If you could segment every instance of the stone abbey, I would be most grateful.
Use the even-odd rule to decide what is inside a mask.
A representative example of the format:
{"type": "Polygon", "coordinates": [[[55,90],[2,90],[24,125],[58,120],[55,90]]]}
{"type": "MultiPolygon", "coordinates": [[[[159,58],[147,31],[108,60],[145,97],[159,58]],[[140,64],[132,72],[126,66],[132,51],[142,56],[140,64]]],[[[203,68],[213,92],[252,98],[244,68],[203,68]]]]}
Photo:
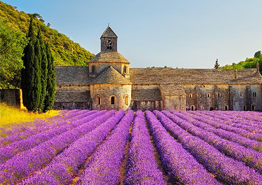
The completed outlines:
{"type": "Polygon", "coordinates": [[[57,90],[54,107],[56,109],[94,109],[99,110],[106,109],[125,110],[129,109],[138,110],[193,110],[229,110],[248,111],[253,110],[258,111],[262,111],[262,77],[259,71],[259,66],[255,69],[230,70],[228,69],[180,69],[158,68],[129,68],[130,62],[117,52],[117,36],[109,25],[100,38],[101,42],[101,51],[88,63],[88,67],[68,66],[56,66],[57,86],[57,90]]]}

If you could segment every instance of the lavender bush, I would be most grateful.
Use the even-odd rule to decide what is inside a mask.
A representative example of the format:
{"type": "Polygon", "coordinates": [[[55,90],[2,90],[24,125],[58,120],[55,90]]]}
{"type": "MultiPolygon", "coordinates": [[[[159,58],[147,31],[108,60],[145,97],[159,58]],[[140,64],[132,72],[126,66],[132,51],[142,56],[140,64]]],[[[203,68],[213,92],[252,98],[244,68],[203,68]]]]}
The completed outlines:
{"type": "Polygon", "coordinates": [[[190,152],[198,161],[200,163],[209,171],[215,175],[215,177],[224,183],[231,184],[260,184],[262,181],[262,176],[253,169],[248,167],[243,163],[235,160],[229,157],[227,157],[212,146],[197,137],[191,135],[183,129],[176,124],[186,121],[167,111],[162,111],[165,115],[169,117],[174,123],[165,122],[161,122],[168,131],[176,138],[181,142],[182,146],[190,152]]]}
{"type": "Polygon", "coordinates": [[[22,184],[32,184],[32,182],[41,183],[42,178],[52,177],[53,181],[57,184],[68,184],[72,183],[73,176],[77,174],[79,166],[83,165],[88,156],[92,154],[98,145],[105,139],[109,132],[119,121],[124,115],[124,111],[119,111],[112,117],[108,119],[103,123],[93,130],[74,142],[64,151],[59,155],[45,168],[41,170],[38,174],[28,178],[28,179],[24,180],[22,184]]]}
{"type": "Polygon", "coordinates": [[[124,156],[124,152],[125,146],[127,142],[129,134],[129,129],[134,117],[134,112],[131,110],[129,110],[116,127],[111,134],[107,139],[93,155],[88,164],[83,174],[77,184],[119,184],[120,178],[119,172],[121,167],[121,163],[124,156]]]}
{"type": "MultiPolygon", "coordinates": [[[[192,155],[191,155],[172,137],[170,135],[162,125],[151,111],[146,111],[146,117],[148,121],[150,128],[150,132],[152,133],[154,141],[159,152],[163,165],[165,169],[168,173],[169,178],[170,178],[172,183],[176,183],[196,185],[197,184],[201,185],[206,184],[206,185],[211,184],[215,185],[216,184],[221,184],[206,171],[204,167],[197,162],[192,155]]],[[[154,112],[159,118],[161,115],[161,122],[173,124],[173,122],[164,116],[158,111],[155,110],[154,112]]]]}
{"type": "Polygon", "coordinates": [[[125,182],[125,184],[157,184],[161,185],[162,184],[166,184],[163,178],[163,174],[158,168],[158,166],[154,158],[153,153],[153,147],[150,140],[150,136],[146,128],[144,115],[142,111],[136,111],[136,115],[132,129],[130,147],[129,146],[127,165],[127,172],[125,182]]]}
{"type": "Polygon", "coordinates": [[[66,147],[81,137],[95,128],[114,114],[116,114],[114,110],[106,112],[102,111],[102,115],[100,114],[101,112],[93,115],[95,118],[91,121],[85,123],[80,126],[73,129],[64,133],[33,148],[17,155],[0,166],[0,170],[13,175],[11,176],[16,178],[14,179],[9,179],[9,175],[5,175],[3,178],[10,184],[19,182],[24,178],[32,174],[33,172],[42,168],[42,166],[47,165],[57,154],[62,152],[66,147]],[[101,115],[97,117],[97,114],[101,115]]]}

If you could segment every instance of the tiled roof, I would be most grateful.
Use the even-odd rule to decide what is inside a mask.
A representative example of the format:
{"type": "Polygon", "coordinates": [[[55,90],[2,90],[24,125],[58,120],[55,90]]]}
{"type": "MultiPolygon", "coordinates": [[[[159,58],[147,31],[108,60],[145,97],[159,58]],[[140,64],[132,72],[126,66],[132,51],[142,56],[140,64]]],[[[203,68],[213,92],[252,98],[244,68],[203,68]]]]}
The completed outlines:
{"type": "Polygon", "coordinates": [[[132,96],[132,100],[135,101],[154,101],[163,99],[161,97],[161,93],[159,88],[154,88],[156,89],[140,89],[132,90],[131,94],[132,96]]]}
{"type": "Polygon", "coordinates": [[[104,37],[119,38],[117,36],[110,26],[109,25],[103,33],[101,37],[101,38],[104,37]]]}
{"type": "Polygon", "coordinates": [[[115,69],[111,66],[108,66],[106,69],[101,72],[98,76],[94,78],[90,84],[131,84],[130,80],[129,80],[124,77],[115,69]]]}
{"type": "Polygon", "coordinates": [[[95,56],[92,60],[89,61],[89,63],[97,62],[104,63],[121,63],[130,64],[130,62],[126,59],[119,53],[117,52],[101,52],[96,55],[95,56]]]}
{"type": "Polygon", "coordinates": [[[55,70],[56,76],[56,84],[59,85],[88,85],[90,81],[88,75],[89,77],[89,74],[88,67],[76,66],[56,66],[55,70]]]}
{"type": "Polygon", "coordinates": [[[168,84],[262,84],[262,78],[260,74],[256,73],[256,69],[243,69],[239,70],[221,69],[179,69],[157,68],[130,68],[130,79],[133,84],[163,84],[161,85],[168,84]]]}

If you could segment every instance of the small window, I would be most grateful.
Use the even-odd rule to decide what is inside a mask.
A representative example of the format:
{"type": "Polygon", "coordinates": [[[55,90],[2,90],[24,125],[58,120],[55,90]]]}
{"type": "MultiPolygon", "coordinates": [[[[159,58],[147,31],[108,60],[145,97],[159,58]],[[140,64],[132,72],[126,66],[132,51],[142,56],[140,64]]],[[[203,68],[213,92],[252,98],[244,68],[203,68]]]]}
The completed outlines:
{"type": "Polygon", "coordinates": [[[110,40],[107,40],[107,49],[112,49],[112,40],[108,39],[110,40]]]}
{"type": "Polygon", "coordinates": [[[189,98],[192,98],[192,93],[190,93],[189,96],[189,98]]]}
{"type": "Polygon", "coordinates": [[[92,73],[95,73],[95,65],[92,65],[92,73]]]}
{"type": "Polygon", "coordinates": [[[245,104],[243,108],[245,112],[247,109],[246,110],[246,106],[245,104]]]}
{"type": "Polygon", "coordinates": [[[190,110],[193,110],[191,111],[195,110],[195,108],[193,104],[190,108],[190,110]]]}
{"type": "Polygon", "coordinates": [[[125,96],[125,104],[128,105],[128,96],[125,96]]]}
{"type": "Polygon", "coordinates": [[[218,94],[218,97],[222,97],[222,93],[220,91],[218,94]]]}
{"type": "Polygon", "coordinates": [[[225,109],[226,112],[228,110],[228,106],[226,104],[225,109]]]}
{"type": "Polygon", "coordinates": [[[255,109],[255,105],[252,105],[251,108],[252,111],[256,110],[255,109]]]}
{"type": "Polygon", "coordinates": [[[114,105],[115,103],[115,97],[113,95],[111,98],[111,105],[114,105]]]}
{"type": "Polygon", "coordinates": [[[97,102],[99,106],[101,104],[101,100],[100,96],[97,96],[97,102]]]}
{"type": "Polygon", "coordinates": [[[211,97],[211,93],[208,93],[207,96],[208,98],[211,97]]]}
{"type": "Polygon", "coordinates": [[[256,97],[256,92],[253,92],[253,97],[256,97]]]}
{"type": "Polygon", "coordinates": [[[127,67],[125,65],[123,68],[123,73],[126,73],[127,71],[127,67]]]}
{"type": "Polygon", "coordinates": [[[240,97],[243,97],[243,92],[240,92],[240,97]]]}

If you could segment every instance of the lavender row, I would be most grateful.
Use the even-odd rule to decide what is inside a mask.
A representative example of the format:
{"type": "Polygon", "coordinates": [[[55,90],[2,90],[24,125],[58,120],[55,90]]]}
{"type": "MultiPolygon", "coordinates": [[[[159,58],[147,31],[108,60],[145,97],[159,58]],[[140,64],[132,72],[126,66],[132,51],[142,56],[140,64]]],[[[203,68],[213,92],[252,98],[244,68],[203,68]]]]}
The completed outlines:
{"type": "Polygon", "coordinates": [[[152,144],[150,140],[150,136],[147,130],[145,123],[145,118],[143,112],[139,110],[136,113],[133,126],[132,127],[131,140],[127,157],[127,171],[126,178],[124,184],[154,184],[159,185],[167,183],[164,181],[162,172],[158,168],[158,166],[154,158],[153,152],[153,148],[152,144]]]}
{"type": "Polygon", "coordinates": [[[112,117],[108,119],[103,123],[93,130],[71,144],[67,149],[57,156],[54,159],[47,167],[43,169],[35,175],[32,176],[22,182],[22,184],[41,184],[43,180],[48,180],[47,184],[68,184],[72,183],[72,179],[77,173],[80,166],[84,164],[85,160],[91,155],[99,144],[104,140],[108,133],[119,121],[124,115],[124,111],[119,111],[112,117]]]}
{"type": "Polygon", "coordinates": [[[0,148],[0,164],[1,164],[10,159],[17,154],[21,152],[25,151],[38,145],[48,140],[52,139],[52,138],[72,129],[84,123],[93,119],[102,113],[95,115],[91,115],[97,112],[95,111],[91,111],[85,114],[84,113],[85,118],[79,120],[71,123],[65,122],[67,121],[59,122],[64,126],[56,127],[53,129],[39,133],[21,141],[14,142],[6,147],[0,148]]]}
{"type": "Polygon", "coordinates": [[[194,116],[192,117],[196,119],[188,119],[188,115],[190,115],[189,113],[183,112],[185,113],[181,113],[170,111],[174,114],[185,120],[189,121],[192,124],[209,132],[211,132],[221,137],[221,138],[229,140],[239,144],[242,145],[247,148],[251,148],[257,151],[261,151],[262,149],[262,143],[255,140],[252,140],[235,133],[231,132],[221,129],[216,129],[215,127],[198,120],[202,120],[200,116],[194,116]]]}
{"type": "Polygon", "coordinates": [[[215,148],[199,138],[191,135],[186,131],[179,126],[177,124],[186,122],[185,121],[171,113],[167,111],[161,111],[174,122],[172,123],[162,122],[165,128],[176,138],[180,141],[184,148],[188,150],[198,161],[200,163],[209,171],[215,175],[215,177],[224,183],[231,184],[260,184],[262,181],[262,176],[257,172],[253,169],[248,167],[243,163],[226,156],[220,152],[215,148]]]}
{"type": "Polygon", "coordinates": [[[63,151],[67,147],[72,143],[98,126],[105,121],[115,113],[114,109],[113,111],[109,111],[102,115],[97,117],[91,121],[87,122],[82,125],[64,133],[33,148],[17,155],[0,166],[0,183],[5,181],[9,184],[17,183],[34,172],[40,169],[44,166],[48,164],[55,156],[63,151]]]}
{"type": "MultiPolygon", "coordinates": [[[[248,120],[235,119],[237,118],[229,115],[224,112],[214,112],[212,113],[207,113],[206,115],[208,119],[212,119],[214,121],[218,121],[224,124],[226,124],[234,127],[241,128],[250,132],[262,134],[262,125],[260,125],[256,123],[252,122],[248,120]]],[[[203,116],[203,113],[199,114],[200,113],[196,113],[196,115],[201,116],[203,116]]],[[[260,124],[262,121],[261,119],[260,124]]]]}
{"type": "Polygon", "coordinates": [[[184,120],[180,122],[176,122],[179,126],[188,131],[192,134],[202,139],[206,142],[213,146],[221,152],[226,154],[227,155],[232,157],[237,160],[244,162],[246,165],[251,167],[257,170],[262,174],[262,153],[253,150],[240,145],[234,142],[226,140],[212,133],[200,128],[193,125],[185,120],[184,120]]]}
{"type": "MultiPolygon", "coordinates": [[[[262,125],[257,123],[261,123],[262,121],[262,119],[255,120],[251,120],[255,117],[250,117],[246,116],[250,114],[250,112],[242,112],[237,113],[237,115],[236,116],[234,112],[228,112],[224,111],[222,112],[218,111],[214,112],[209,112],[205,111],[204,114],[206,116],[211,119],[214,119],[226,124],[237,127],[250,130],[250,127],[253,127],[260,130],[261,132],[262,126],[262,125]]],[[[202,113],[201,115],[203,115],[202,113]]]]}
{"type": "MultiPolygon", "coordinates": [[[[237,134],[241,135],[250,139],[259,141],[260,143],[262,140],[262,134],[260,134],[249,132],[243,129],[234,127],[220,123],[216,121],[214,121],[210,119],[204,118],[201,116],[197,117],[199,118],[195,118],[198,120],[206,123],[215,127],[216,128],[220,128],[227,131],[233,132],[237,134]]],[[[173,112],[175,111],[170,111],[173,112]]]]}
{"type": "Polygon", "coordinates": [[[83,174],[77,184],[120,184],[120,176],[119,171],[120,173],[121,164],[124,154],[125,146],[129,137],[129,129],[134,117],[134,112],[131,110],[129,110],[107,139],[100,147],[92,156],[92,157],[88,163],[86,168],[83,174]]]}
{"type": "Polygon", "coordinates": [[[50,122],[51,121],[42,120],[39,124],[38,122],[37,126],[34,125],[30,127],[28,125],[27,127],[25,126],[15,129],[9,131],[9,136],[1,138],[0,139],[0,147],[3,147],[16,141],[20,141],[29,137],[36,134],[40,133],[44,131],[47,131],[56,127],[63,125],[65,121],[68,122],[78,119],[86,113],[86,111],[78,111],[77,114],[70,114],[66,116],[63,118],[54,119],[50,122]]]}
{"type": "MultiPolygon", "coordinates": [[[[181,183],[182,184],[192,184],[196,185],[197,184],[201,185],[206,184],[221,184],[217,180],[208,173],[203,166],[198,163],[192,155],[191,155],[170,135],[158,120],[152,112],[146,110],[145,114],[150,128],[150,131],[153,136],[154,142],[160,155],[162,163],[165,169],[168,173],[169,178],[173,184],[181,183]]],[[[153,111],[163,123],[164,122],[167,124],[174,124],[173,122],[164,116],[158,111],[153,111]]]]}

